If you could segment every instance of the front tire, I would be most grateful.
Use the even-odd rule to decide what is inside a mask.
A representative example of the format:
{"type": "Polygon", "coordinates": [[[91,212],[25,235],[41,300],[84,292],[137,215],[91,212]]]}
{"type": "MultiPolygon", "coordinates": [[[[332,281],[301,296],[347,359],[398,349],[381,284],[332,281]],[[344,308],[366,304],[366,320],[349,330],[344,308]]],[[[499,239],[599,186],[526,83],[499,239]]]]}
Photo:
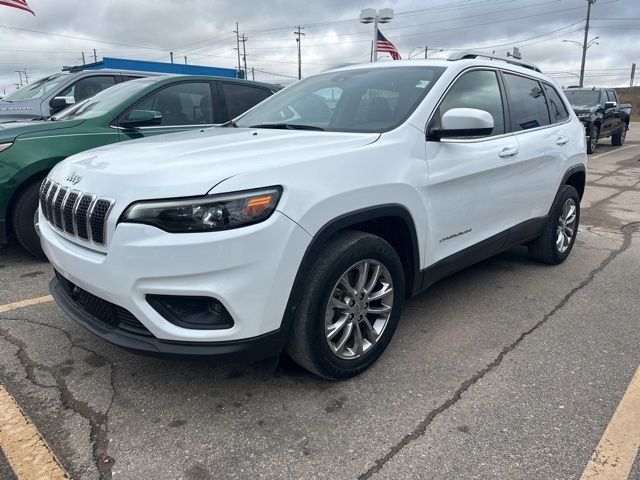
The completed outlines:
{"type": "Polygon", "coordinates": [[[611,142],[613,146],[623,146],[626,138],[627,124],[623,122],[621,126],[619,131],[613,135],[612,134],[612,138],[611,142]]]}
{"type": "Polygon", "coordinates": [[[600,133],[599,129],[596,125],[592,125],[589,129],[589,140],[587,143],[587,154],[591,154],[595,152],[599,139],[599,133],[600,133]]]}
{"type": "Polygon", "coordinates": [[[558,264],[563,262],[569,255],[574,245],[578,230],[580,215],[580,198],[576,189],[570,185],[564,185],[561,190],[551,209],[550,215],[541,235],[529,245],[529,252],[534,259],[547,264],[558,264]]]}
{"type": "Polygon", "coordinates": [[[39,200],[39,191],[41,182],[37,181],[30,185],[20,193],[14,205],[12,222],[14,232],[20,244],[29,252],[34,256],[40,259],[46,258],[41,246],[40,239],[36,231],[35,221],[39,200]]]}
{"type": "Polygon", "coordinates": [[[392,246],[380,237],[358,231],[346,231],[330,240],[312,265],[300,303],[290,331],[286,351],[294,361],[311,372],[328,379],[345,379],[356,375],[367,369],[380,357],[394,334],[400,315],[404,299],[405,282],[401,261],[392,246]]]}

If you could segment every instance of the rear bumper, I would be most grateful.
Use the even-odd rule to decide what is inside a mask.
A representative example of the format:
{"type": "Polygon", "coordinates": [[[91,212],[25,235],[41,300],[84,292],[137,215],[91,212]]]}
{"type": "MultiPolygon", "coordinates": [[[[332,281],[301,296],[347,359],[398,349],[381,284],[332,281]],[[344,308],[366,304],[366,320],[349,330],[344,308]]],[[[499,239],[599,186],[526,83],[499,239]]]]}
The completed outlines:
{"type": "Polygon", "coordinates": [[[163,340],[154,337],[123,330],[104,321],[90,314],[63,288],[58,279],[54,277],[51,281],[49,287],[56,302],[66,314],[79,324],[97,336],[113,344],[126,349],[144,352],[150,354],[188,356],[211,356],[227,360],[238,360],[251,363],[280,353],[284,346],[286,336],[280,329],[256,337],[232,341],[208,342],[187,342],[163,340]]]}

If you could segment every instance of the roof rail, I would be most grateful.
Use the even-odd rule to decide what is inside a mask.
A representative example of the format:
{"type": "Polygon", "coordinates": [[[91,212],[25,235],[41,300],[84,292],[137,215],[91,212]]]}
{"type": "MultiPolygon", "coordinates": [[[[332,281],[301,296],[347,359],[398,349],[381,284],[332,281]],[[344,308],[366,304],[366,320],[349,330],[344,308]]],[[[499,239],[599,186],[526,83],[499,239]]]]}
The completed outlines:
{"type": "Polygon", "coordinates": [[[455,61],[465,59],[485,58],[487,59],[504,61],[504,62],[533,70],[542,73],[541,69],[535,65],[530,63],[508,58],[501,57],[490,54],[486,54],[482,52],[476,51],[472,51],[468,50],[466,51],[462,51],[456,52],[449,56],[448,59],[450,61],[455,61]]]}

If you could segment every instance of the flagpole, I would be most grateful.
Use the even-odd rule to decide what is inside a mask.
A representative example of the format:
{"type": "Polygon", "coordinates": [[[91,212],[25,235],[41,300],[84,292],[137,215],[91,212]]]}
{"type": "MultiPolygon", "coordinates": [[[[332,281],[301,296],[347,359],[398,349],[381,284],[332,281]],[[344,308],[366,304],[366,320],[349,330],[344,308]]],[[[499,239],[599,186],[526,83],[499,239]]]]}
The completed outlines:
{"type": "Polygon", "coordinates": [[[373,49],[373,62],[377,62],[377,58],[378,50],[377,46],[378,34],[378,15],[375,16],[374,24],[374,28],[373,49]]]}

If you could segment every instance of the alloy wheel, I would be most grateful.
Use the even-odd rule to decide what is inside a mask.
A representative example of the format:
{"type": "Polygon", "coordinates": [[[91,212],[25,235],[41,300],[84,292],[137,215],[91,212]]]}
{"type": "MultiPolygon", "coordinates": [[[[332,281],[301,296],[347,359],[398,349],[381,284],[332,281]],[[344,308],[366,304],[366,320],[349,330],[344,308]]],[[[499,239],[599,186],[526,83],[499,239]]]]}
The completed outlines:
{"type": "Polygon", "coordinates": [[[392,277],[386,267],[376,260],[368,259],[352,265],[340,278],[334,287],[326,307],[325,320],[325,338],[332,352],[341,359],[352,360],[361,357],[373,348],[381,338],[391,316],[394,297],[392,277]]]}
{"type": "Polygon", "coordinates": [[[575,200],[572,198],[568,198],[564,204],[558,221],[557,231],[556,246],[560,253],[564,253],[569,247],[575,234],[577,215],[577,208],[575,200]]]}

